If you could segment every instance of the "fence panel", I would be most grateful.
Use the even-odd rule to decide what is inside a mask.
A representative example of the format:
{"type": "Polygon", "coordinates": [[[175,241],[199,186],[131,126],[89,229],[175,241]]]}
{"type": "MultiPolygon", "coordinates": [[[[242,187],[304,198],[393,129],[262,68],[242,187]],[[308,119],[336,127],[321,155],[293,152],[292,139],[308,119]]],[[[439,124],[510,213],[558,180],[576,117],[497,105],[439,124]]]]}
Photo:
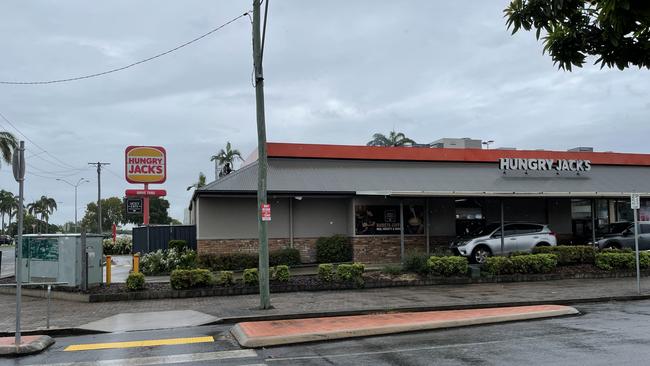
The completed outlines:
{"type": "Polygon", "coordinates": [[[195,225],[166,225],[164,226],[146,226],[133,228],[133,251],[143,253],[141,254],[152,252],[161,249],[167,249],[170,240],[185,240],[191,249],[196,250],[197,246],[196,239],[196,230],[195,225]]]}

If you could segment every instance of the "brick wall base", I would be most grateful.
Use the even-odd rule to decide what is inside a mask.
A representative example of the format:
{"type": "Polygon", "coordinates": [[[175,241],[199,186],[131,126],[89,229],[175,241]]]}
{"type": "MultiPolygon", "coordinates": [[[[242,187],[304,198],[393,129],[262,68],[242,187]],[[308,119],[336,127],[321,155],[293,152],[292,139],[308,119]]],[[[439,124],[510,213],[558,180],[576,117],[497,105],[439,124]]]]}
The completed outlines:
{"type": "MultiPolygon", "coordinates": [[[[218,255],[223,254],[246,253],[255,254],[259,252],[258,238],[254,239],[201,239],[197,240],[197,250],[198,254],[214,254],[218,255]]],[[[316,242],[317,238],[294,238],[294,247],[300,251],[301,259],[302,263],[314,263],[316,260],[316,242]]],[[[290,247],[290,239],[275,239],[269,238],[269,251],[273,251],[290,247]]]]}
{"type": "MultiPolygon", "coordinates": [[[[400,263],[400,236],[359,236],[349,238],[353,249],[353,260],[365,263],[400,263]]],[[[197,250],[199,254],[208,254],[259,253],[258,239],[197,239],[197,250]]],[[[294,247],[300,251],[302,263],[316,263],[316,242],[318,238],[294,238],[294,247]]],[[[426,253],[426,240],[424,236],[405,236],[405,253],[417,252],[426,253]]],[[[272,251],[291,247],[289,239],[269,239],[269,250],[272,251]]],[[[430,237],[430,247],[440,246],[448,247],[451,237],[444,237],[430,237]]]]}

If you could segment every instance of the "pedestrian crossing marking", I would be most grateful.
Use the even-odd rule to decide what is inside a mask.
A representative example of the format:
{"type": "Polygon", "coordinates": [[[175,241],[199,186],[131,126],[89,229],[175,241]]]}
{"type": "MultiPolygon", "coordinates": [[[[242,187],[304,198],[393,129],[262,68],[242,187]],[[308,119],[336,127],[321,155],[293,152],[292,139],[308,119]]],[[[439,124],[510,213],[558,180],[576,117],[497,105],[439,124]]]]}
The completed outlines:
{"type": "Polygon", "coordinates": [[[179,338],[147,340],[134,341],[118,342],[70,345],[63,350],[65,351],[84,351],[91,350],[112,349],[131,348],[170,345],[178,345],[198,343],[205,343],[214,342],[214,338],[211,336],[205,336],[201,337],[179,338]]]}

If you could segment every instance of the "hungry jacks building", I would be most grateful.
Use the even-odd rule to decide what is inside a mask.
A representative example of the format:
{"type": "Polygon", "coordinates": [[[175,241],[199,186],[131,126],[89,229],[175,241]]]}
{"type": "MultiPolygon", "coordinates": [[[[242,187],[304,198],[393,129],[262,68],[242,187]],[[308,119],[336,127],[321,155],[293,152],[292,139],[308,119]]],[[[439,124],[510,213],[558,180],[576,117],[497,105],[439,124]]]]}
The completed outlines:
{"type": "MultiPolygon", "coordinates": [[[[429,252],[435,246],[447,246],[454,238],[493,222],[523,222],[548,224],[556,234],[559,244],[585,244],[595,238],[597,226],[609,223],[634,220],[629,201],[630,192],[650,196],[650,154],[637,154],[587,151],[563,151],[459,148],[387,147],[268,143],[268,201],[271,205],[272,219],[268,226],[270,250],[291,247],[299,249],[303,262],[315,262],[315,242],[320,237],[340,234],[350,238],[355,260],[365,262],[396,262],[408,251],[429,252]]],[[[256,196],[258,163],[253,157],[240,169],[195,191],[190,204],[190,222],[196,225],[199,253],[256,253],[258,249],[256,196]]],[[[641,220],[650,220],[650,203],[642,198],[641,220]]]]}

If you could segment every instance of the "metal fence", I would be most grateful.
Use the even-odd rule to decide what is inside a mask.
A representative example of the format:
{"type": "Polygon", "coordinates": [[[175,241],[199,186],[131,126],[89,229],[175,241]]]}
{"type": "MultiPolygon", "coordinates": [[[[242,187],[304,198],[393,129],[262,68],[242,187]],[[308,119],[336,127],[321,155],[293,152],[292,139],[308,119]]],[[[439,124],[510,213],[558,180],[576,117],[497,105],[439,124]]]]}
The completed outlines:
{"type": "Polygon", "coordinates": [[[133,228],[132,234],[133,244],[133,253],[139,252],[143,254],[155,251],[159,249],[167,249],[170,240],[185,240],[190,249],[196,250],[197,246],[196,239],[196,229],[195,225],[166,225],[164,226],[146,226],[133,228]]]}

